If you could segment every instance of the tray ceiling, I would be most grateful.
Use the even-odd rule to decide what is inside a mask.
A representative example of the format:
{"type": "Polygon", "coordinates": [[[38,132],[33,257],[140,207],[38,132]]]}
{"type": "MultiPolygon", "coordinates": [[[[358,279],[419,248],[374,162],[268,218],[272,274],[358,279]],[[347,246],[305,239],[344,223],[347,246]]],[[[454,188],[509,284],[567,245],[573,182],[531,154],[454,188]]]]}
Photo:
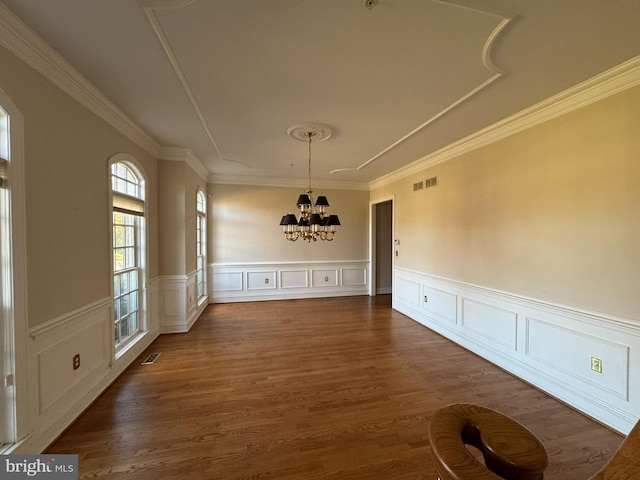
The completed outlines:
{"type": "Polygon", "coordinates": [[[378,0],[371,9],[361,0],[108,0],[3,0],[4,4],[161,145],[190,149],[214,178],[304,179],[307,172],[307,148],[287,135],[289,126],[312,121],[329,125],[334,132],[330,140],[313,146],[313,179],[335,182],[370,182],[538,102],[640,54],[640,4],[635,0],[573,2],[500,0],[454,1],[416,0],[378,0]]]}

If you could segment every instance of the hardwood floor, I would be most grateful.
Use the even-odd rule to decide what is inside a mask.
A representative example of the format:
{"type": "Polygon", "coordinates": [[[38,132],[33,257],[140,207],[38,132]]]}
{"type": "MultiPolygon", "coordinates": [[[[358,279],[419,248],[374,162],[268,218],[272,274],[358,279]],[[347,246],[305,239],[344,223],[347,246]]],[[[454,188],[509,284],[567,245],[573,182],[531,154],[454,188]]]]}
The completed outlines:
{"type": "Polygon", "coordinates": [[[456,402],[476,403],[497,410],[518,420],[542,439],[551,460],[545,475],[546,480],[585,480],[604,465],[622,441],[622,437],[397,312],[390,309],[390,296],[353,297],[210,305],[188,334],[162,335],[146,353],[161,353],[155,364],[142,366],[138,360],[48,449],[49,453],[79,453],[80,478],[143,480],[172,479],[368,479],[436,479],[427,434],[430,416],[439,407],[456,402]]]}

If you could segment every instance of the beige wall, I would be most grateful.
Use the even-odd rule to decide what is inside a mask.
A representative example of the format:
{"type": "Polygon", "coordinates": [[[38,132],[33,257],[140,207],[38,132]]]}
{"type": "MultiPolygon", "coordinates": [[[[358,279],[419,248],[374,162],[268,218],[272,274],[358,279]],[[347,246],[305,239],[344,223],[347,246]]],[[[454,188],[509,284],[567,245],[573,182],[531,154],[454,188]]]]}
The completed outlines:
{"type": "Polygon", "coordinates": [[[640,89],[637,87],[427,170],[371,192],[371,199],[395,193],[395,236],[401,240],[396,266],[562,304],[636,319],[640,318],[640,298],[637,294],[640,275],[640,89]],[[439,187],[412,192],[412,183],[435,175],[439,177],[439,187]]]}
{"type": "Polygon", "coordinates": [[[285,240],[279,223],[282,216],[290,211],[295,214],[297,210],[295,203],[303,189],[295,188],[209,184],[209,262],[215,263],[338,260],[363,260],[368,258],[368,191],[316,189],[317,193],[326,195],[331,205],[328,210],[339,215],[342,225],[333,241],[304,242],[300,240],[293,242],[285,240]]]}
{"type": "Polygon", "coordinates": [[[160,160],[159,165],[159,194],[158,198],[159,206],[159,224],[160,270],[163,275],[184,275],[186,271],[185,254],[186,204],[184,191],[185,169],[185,163],[181,162],[160,160]]]}
{"type": "Polygon", "coordinates": [[[158,275],[157,220],[156,201],[157,168],[155,159],[3,48],[0,48],[0,87],[11,99],[24,117],[24,147],[26,206],[28,305],[29,325],[35,325],[111,295],[110,213],[108,160],[114,153],[125,152],[133,156],[146,176],[149,244],[148,270],[150,277],[158,275]]]}
{"type": "Polygon", "coordinates": [[[206,192],[206,183],[186,162],[160,160],[159,165],[160,255],[160,270],[162,275],[187,275],[196,270],[196,195],[199,188],[206,192]]]}

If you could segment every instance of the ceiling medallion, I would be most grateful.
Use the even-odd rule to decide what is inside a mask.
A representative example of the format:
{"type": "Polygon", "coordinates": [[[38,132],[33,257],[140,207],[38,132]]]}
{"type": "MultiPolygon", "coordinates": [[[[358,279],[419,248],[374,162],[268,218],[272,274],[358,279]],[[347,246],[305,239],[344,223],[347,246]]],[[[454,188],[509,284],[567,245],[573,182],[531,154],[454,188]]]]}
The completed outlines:
{"type": "Polygon", "coordinates": [[[303,124],[297,124],[290,127],[287,130],[288,135],[297,140],[308,142],[309,140],[309,133],[312,133],[312,142],[321,142],[330,138],[333,132],[329,126],[318,123],[307,123],[303,124]]]}
{"type": "Polygon", "coordinates": [[[313,201],[311,183],[311,143],[325,141],[331,136],[332,131],[328,126],[320,124],[299,124],[291,127],[287,130],[288,135],[297,140],[308,142],[308,177],[309,181],[307,191],[299,196],[296,204],[300,211],[300,219],[290,212],[282,217],[280,224],[283,228],[283,232],[287,240],[294,241],[300,238],[309,242],[320,240],[332,241],[335,235],[337,226],[341,225],[339,218],[336,214],[327,214],[326,209],[329,205],[326,195],[317,196],[315,203],[313,201]]]}

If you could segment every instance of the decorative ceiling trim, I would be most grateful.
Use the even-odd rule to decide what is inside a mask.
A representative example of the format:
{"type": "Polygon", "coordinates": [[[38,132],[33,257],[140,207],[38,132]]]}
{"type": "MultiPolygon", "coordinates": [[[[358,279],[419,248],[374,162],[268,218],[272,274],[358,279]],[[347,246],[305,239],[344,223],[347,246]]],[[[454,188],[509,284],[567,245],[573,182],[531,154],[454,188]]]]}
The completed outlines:
{"type": "Polygon", "coordinates": [[[640,84],[640,55],[528,108],[415,161],[403,168],[396,170],[369,183],[371,189],[378,188],[422,171],[429,167],[445,162],[459,156],[500,140],[527,129],[616,94],[640,84]]]}
{"type": "MultiPolygon", "coordinates": [[[[253,176],[255,177],[226,175],[210,175],[207,183],[216,184],[244,185],[255,186],[291,187],[302,188],[308,188],[308,181],[303,179],[290,179],[275,177],[253,176]]],[[[369,184],[361,182],[314,180],[314,188],[317,192],[318,188],[336,190],[354,190],[369,191],[369,184]]]]}
{"type": "Polygon", "coordinates": [[[0,1],[0,43],[10,51],[88,109],[150,154],[157,156],[161,145],[121,110],[59,54],[45,42],[0,1]]]}
{"type": "Polygon", "coordinates": [[[360,170],[368,166],[388,152],[409,139],[430,125],[482,90],[502,76],[503,72],[495,66],[491,58],[491,54],[494,43],[500,34],[509,23],[513,20],[514,16],[485,10],[480,8],[458,0],[433,0],[439,3],[457,8],[461,8],[500,18],[502,19],[489,35],[485,41],[481,55],[481,60],[485,68],[493,74],[487,79],[417,127],[357,167],[355,168],[343,168],[331,171],[330,173],[334,173],[351,170],[360,170]]]}
{"type": "Polygon", "coordinates": [[[222,153],[207,121],[196,97],[169,41],[161,26],[153,7],[143,6],[143,9],[152,29],[156,35],[175,73],[192,105],[199,120],[210,142],[220,159],[224,160],[222,153]]]}
{"type": "Polygon", "coordinates": [[[182,8],[192,4],[198,0],[139,0],[139,2],[143,8],[167,9],[182,8]]]}

